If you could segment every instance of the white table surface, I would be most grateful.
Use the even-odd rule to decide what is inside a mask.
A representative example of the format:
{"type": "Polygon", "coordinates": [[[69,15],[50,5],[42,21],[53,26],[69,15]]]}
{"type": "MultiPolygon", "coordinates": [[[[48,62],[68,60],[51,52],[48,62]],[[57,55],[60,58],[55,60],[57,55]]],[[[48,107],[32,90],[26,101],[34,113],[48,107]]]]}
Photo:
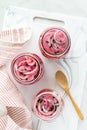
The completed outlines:
{"type": "MultiPolygon", "coordinates": [[[[87,17],[87,0],[60,0],[62,1],[58,0],[6,0],[8,1],[4,0],[0,0],[0,29],[2,28],[4,16],[5,10],[9,5],[12,5],[26,8],[31,9],[33,9],[44,10],[48,12],[51,11],[49,12],[63,13],[73,15],[87,17]]],[[[78,124],[78,129],[76,130],[87,130],[87,93],[86,95],[87,91],[87,82],[84,87],[83,99],[82,101],[81,108],[85,116],[85,120],[83,121],[79,121],[78,124]]]]}

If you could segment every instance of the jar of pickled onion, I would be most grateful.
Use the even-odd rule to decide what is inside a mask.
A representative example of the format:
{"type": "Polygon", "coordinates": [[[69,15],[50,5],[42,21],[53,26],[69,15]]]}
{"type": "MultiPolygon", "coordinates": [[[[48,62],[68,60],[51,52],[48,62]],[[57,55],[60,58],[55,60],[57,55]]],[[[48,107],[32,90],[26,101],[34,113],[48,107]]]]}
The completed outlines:
{"type": "Polygon", "coordinates": [[[69,33],[63,28],[52,27],[50,28],[49,28],[43,31],[40,36],[39,41],[39,45],[41,52],[45,57],[55,59],[59,59],[65,57],[65,55],[69,52],[71,44],[71,39],[69,33]]]}
{"type": "Polygon", "coordinates": [[[33,84],[40,80],[42,78],[44,71],[44,67],[43,62],[40,57],[36,54],[31,53],[27,52],[26,53],[22,53],[18,55],[12,60],[11,65],[11,71],[12,75],[17,82],[23,85],[28,85],[33,84]]]}
{"type": "Polygon", "coordinates": [[[47,89],[49,88],[41,90],[39,93],[38,92],[34,99],[32,105],[32,110],[37,117],[45,121],[50,121],[59,116],[63,109],[64,105],[64,101],[62,97],[57,93],[53,90],[51,89],[47,89]]]}

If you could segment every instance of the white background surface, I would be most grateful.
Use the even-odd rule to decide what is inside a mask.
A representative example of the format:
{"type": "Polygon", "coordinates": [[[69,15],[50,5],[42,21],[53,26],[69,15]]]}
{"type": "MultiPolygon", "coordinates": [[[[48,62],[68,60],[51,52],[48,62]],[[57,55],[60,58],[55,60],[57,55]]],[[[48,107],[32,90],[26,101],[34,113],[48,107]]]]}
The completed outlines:
{"type": "MultiPolygon", "coordinates": [[[[33,9],[44,10],[48,12],[50,11],[51,12],[70,14],[70,15],[83,16],[87,17],[87,4],[86,0],[61,0],[62,1],[58,0],[16,0],[18,1],[14,0],[10,0],[8,1],[4,0],[0,0],[0,29],[2,28],[4,15],[5,11],[5,10],[9,5],[13,5],[21,7],[24,7],[30,9],[28,8],[33,9]]],[[[81,108],[85,116],[85,120],[83,121],[79,121],[78,124],[78,129],[76,130],[87,130],[87,93],[86,95],[87,91],[87,82],[84,87],[84,90],[82,103],[81,108]]]]}

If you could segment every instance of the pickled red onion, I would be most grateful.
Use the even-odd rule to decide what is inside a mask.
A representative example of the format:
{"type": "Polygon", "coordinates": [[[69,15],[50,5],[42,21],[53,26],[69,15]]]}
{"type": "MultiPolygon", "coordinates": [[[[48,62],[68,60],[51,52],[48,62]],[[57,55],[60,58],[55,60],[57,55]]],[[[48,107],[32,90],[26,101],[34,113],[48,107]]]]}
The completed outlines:
{"type": "Polygon", "coordinates": [[[23,56],[19,57],[16,61],[14,65],[14,73],[16,77],[20,80],[30,81],[34,79],[37,74],[38,76],[38,72],[39,70],[37,61],[33,58],[28,56],[23,56]]]}

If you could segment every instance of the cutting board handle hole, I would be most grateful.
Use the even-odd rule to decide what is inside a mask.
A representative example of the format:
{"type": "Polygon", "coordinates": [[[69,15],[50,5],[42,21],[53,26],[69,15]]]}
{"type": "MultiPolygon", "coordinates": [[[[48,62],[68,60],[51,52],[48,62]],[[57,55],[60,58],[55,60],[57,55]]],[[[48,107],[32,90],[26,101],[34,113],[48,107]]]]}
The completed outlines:
{"type": "Polygon", "coordinates": [[[35,23],[48,24],[52,24],[55,25],[53,24],[60,25],[64,25],[66,23],[64,21],[55,19],[48,18],[36,16],[33,18],[33,20],[35,23]]]}

